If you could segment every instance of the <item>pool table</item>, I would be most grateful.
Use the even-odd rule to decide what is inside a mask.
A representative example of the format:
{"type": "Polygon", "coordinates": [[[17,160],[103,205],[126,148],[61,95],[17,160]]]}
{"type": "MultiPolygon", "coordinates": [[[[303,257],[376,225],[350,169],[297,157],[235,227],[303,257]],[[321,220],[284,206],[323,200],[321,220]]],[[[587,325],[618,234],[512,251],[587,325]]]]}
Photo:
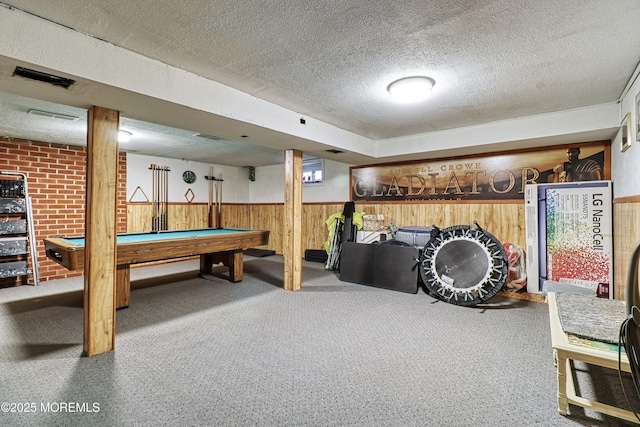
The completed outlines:
{"type": "MultiPolygon", "coordinates": [[[[207,228],[203,229],[150,232],[117,235],[116,263],[117,267],[116,288],[116,308],[128,307],[130,300],[130,266],[134,264],[200,255],[200,273],[211,274],[213,265],[221,263],[229,269],[228,279],[234,283],[243,279],[243,249],[268,244],[269,231],[224,228],[220,229],[207,228]]],[[[70,270],[84,269],[85,239],[81,237],[44,238],[46,256],[70,270]]]]}

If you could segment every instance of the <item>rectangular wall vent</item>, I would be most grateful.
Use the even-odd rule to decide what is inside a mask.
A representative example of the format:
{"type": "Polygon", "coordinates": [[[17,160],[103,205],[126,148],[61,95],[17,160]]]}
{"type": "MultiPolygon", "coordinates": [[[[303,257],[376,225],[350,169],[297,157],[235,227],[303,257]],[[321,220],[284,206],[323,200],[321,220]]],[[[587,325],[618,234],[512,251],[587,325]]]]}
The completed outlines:
{"type": "Polygon", "coordinates": [[[217,141],[223,140],[224,139],[216,136],[206,134],[198,133],[197,133],[192,136],[203,138],[212,140],[217,141]]]}
{"type": "Polygon", "coordinates": [[[73,84],[75,83],[75,80],[70,79],[61,77],[46,73],[17,66],[14,71],[14,76],[19,76],[30,79],[47,83],[57,86],[63,87],[67,89],[73,84]]]}
{"type": "Polygon", "coordinates": [[[45,111],[41,110],[34,109],[30,109],[26,112],[29,114],[48,117],[61,119],[70,121],[74,121],[79,119],[79,117],[77,116],[70,115],[59,113],[45,111]]]}

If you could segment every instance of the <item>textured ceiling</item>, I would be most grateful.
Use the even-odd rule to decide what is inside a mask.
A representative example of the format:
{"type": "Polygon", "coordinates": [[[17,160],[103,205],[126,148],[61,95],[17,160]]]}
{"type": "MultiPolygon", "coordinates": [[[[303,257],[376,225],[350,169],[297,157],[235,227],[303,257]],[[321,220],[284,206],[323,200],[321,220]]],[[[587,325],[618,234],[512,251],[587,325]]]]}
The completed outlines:
{"type": "Polygon", "coordinates": [[[536,1],[492,0],[322,0],[216,0],[136,0],[65,0],[44,2],[37,0],[9,0],[2,3],[228,86],[299,113],[374,140],[400,137],[618,101],[640,60],[640,3],[636,0],[540,0],[536,1]],[[424,103],[409,105],[392,104],[384,88],[394,79],[411,75],[428,75],[436,81],[432,97],[424,103]]]}

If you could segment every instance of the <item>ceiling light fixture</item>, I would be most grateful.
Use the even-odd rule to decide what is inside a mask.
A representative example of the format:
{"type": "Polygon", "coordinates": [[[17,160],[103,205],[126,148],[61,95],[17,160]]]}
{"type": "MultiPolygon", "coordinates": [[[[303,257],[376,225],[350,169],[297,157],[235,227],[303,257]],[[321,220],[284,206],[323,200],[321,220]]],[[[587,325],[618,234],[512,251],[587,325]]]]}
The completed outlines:
{"type": "Polygon", "coordinates": [[[399,79],[393,82],[387,87],[388,92],[393,100],[400,103],[413,103],[421,101],[429,97],[435,82],[432,78],[421,76],[416,76],[399,79]]]}
{"type": "Polygon", "coordinates": [[[119,130],[118,133],[118,142],[121,143],[126,143],[130,141],[132,136],[132,133],[127,131],[121,130],[119,130]]]}

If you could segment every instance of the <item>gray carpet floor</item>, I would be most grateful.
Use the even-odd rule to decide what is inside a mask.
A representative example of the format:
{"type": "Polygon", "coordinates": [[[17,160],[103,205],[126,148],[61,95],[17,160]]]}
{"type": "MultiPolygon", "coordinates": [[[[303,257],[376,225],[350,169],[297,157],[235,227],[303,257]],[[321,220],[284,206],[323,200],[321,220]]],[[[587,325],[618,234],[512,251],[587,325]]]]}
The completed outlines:
{"type": "MultiPolygon", "coordinates": [[[[196,278],[134,288],[130,308],[117,312],[116,351],[89,358],[82,357],[82,278],[45,282],[38,286],[0,289],[0,401],[13,403],[14,412],[0,412],[1,426],[158,426],[534,426],[621,426],[617,420],[571,406],[569,417],[558,415],[556,401],[556,371],[553,363],[547,304],[497,297],[478,307],[460,307],[435,300],[423,291],[410,294],[342,282],[336,272],[325,271],[322,264],[303,262],[303,288],[295,293],[282,290],[283,262],[279,256],[260,258],[245,257],[245,279],[237,284],[218,279],[196,278]]],[[[577,381],[582,393],[604,399],[622,399],[617,372],[584,365],[577,381]]],[[[133,269],[132,279],[144,284],[147,277],[197,270],[197,260],[133,269]]]]}

